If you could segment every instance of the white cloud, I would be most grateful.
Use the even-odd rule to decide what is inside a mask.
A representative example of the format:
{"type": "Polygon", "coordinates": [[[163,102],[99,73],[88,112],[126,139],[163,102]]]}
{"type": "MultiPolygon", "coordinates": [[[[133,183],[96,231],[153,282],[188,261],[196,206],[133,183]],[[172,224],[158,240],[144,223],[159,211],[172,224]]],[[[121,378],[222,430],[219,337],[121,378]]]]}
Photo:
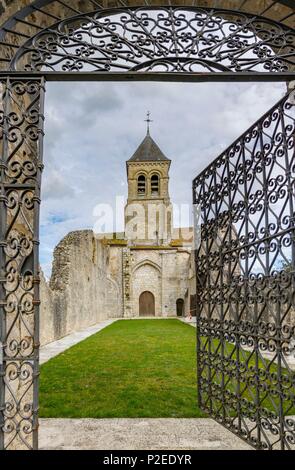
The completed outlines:
{"type": "Polygon", "coordinates": [[[42,187],[42,200],[45,201],[51,199],[56,199],[60,200],[69,197],[74,197],[75,195],[74,189],[65,181],[65,176],[59,173],[57,169],[51,168],[45,173],[44,177],[44,181],[42,187]]]}
{"type": "Polygon", "coordinates": [[[172,201],[178,204],[191,202],[191,182],[194,177],[282,96],[286,89],[285,84],[249,83],[197,83],[193,84],[177,83],[111,83],[69,83],[47,83],[45,134],[45,168],[43,180],[41,215],[41,262],[48,275],[53,248],[68,231],[83,228],[92,228],[95,222],[92,209],[99,203],[114,205],[116,196],[126,196],[127,191],[125,162],[133,153],[145,135],[146,129],[144,121],[147,109],[151,111],[151,134],[162,150],[172,161],[170,176],[170,193],[172,201]]]}

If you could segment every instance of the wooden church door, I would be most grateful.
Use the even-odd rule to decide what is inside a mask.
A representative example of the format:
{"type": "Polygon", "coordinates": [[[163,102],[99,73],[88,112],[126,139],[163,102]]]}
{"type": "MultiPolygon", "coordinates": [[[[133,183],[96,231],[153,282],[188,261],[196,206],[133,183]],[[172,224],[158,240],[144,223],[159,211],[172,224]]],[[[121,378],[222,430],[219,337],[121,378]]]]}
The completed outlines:
{"type": "Polygon", "coordinates": [[[155,314],[155,300],[154,296],[151,292],[147,291],[145,291],[140,295],[139,300],[139,315],[142,316],[154,316],[155,314]]]}

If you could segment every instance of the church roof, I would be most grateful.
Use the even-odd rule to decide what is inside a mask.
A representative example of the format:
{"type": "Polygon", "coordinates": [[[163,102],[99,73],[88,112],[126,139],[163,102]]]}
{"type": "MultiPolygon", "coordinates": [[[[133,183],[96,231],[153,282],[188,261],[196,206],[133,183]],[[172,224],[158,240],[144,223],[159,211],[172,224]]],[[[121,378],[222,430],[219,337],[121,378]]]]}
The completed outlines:
{"type": "Polygon", "coordinates": [[[143,161],[170,161],[164,154],[152,138],[148,132],[146,136],[133,155],[128,161],[130,162],[143,161]]]}

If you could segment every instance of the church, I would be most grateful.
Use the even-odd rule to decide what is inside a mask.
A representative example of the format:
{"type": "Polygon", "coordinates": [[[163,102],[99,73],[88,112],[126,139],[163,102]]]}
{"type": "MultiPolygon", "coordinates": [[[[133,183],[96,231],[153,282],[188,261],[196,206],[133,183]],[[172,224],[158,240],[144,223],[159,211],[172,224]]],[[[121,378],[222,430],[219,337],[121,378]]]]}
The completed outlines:
{"type": "Polygon", "coordinates": [[[125,209],[125,234],[126,246],[123,250],[123,293],[124,317],[151,316],[182,316],[190,310],[191,296],[194,292],[190,292],[194,279],[192,256],[193,228],[173,229],[173,210],[169,193],[169,172],[171,164],[171,160],[165,156],[150,134],[148,117],[147,134],[132,156],[126,163],[128,186],[128,197],[125,209]]]}
{"type": "Polygon", "coordinates": [[[95,233],[91,230],[82,230],[71,232],[63,238],[54,251],[51,279],[48,283],[42,276],[41,283],[41,340],[44,344],[108,318],[169,317],[195,315],[196,287],[192,227],[173,228],[173,209],[169,192],[169,173],[172,162],[164,153],[153,139],[149,127],[150,120],[148,115],[146,135],[131,157],[126,160],[126,174],[128,185],[128,196],[125,208],[124,218],[125,224],[124,233],[95,233]]]}

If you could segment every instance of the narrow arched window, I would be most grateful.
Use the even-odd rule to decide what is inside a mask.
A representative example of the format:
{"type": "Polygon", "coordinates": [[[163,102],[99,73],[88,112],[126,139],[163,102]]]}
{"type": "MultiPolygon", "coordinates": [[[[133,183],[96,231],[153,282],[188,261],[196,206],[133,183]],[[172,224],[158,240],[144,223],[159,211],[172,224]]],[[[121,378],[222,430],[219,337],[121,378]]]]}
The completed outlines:
{"type": "Polygon", "coordinates": [[[137,190],[138,194],[142,195],[145,194],[146,190],[146,179],[144,175],[139,175],[138,177],[137,186],[137,190]]]}
{"type": "Polygon", "coordinates": [[[154,194],[158,194],[159,192],[159,176],[155,174],[151,176],[151,193],[154,194]]]}

